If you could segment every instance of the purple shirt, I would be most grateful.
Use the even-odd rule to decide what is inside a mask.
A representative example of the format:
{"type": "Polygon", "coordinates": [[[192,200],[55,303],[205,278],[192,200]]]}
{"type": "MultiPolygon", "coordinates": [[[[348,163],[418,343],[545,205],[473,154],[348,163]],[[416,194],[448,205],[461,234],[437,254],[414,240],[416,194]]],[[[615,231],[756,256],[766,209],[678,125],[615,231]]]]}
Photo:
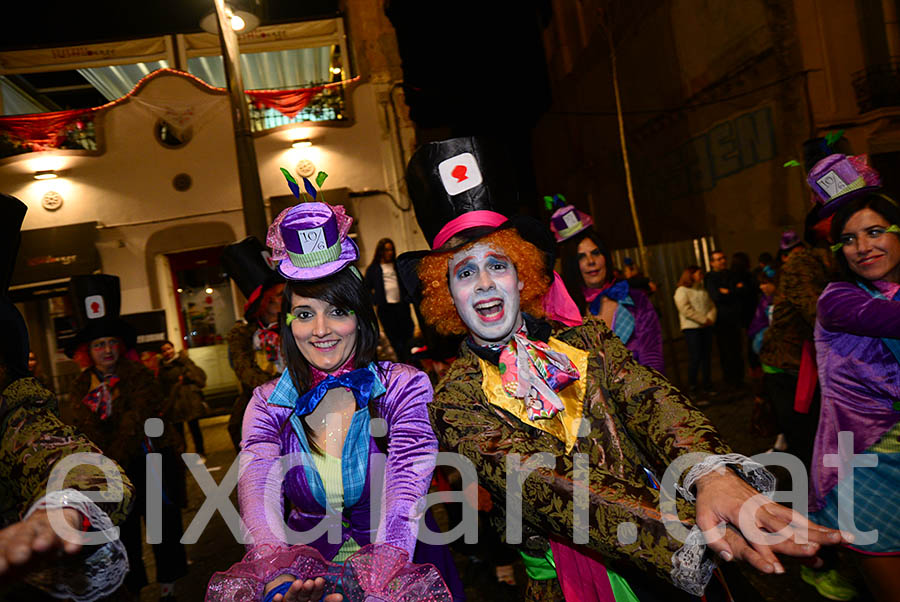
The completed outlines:
{"type": "MultiPolygon", "coordinates": [[[[343,509],[342,541],[331,544],[325,534],[311,544],[326,558],[331,559],[350,536],[361,546],[373,542],[392,544],[405,550],[413,557],[421,514],[415,508],[416,502],[426,494],[435,464],[438,443],[430,424],[426,404],[433,399],[433,389],[426,375],[406,365],[379,362],[386,393],[368,402],[375,405],[376,414],[388,423],[388,435],[383,516],[377,533],[371,529],[369,513],[371,469],[367,473],[361,498],[351,507],[343,509]]],[[[293,409],[266,403],[278,381],[272,381],[255,389],[243,419],[242,461],[243,471],[237,485],[242,518],[253,540],[250,548],[266,543],[278,546],[286,545],[282,526],[267,524],[263,502],[269,504],[277,517],[283,517],[285,497],[293,506],[285,523],[295,531],[308,531],[325,517],[324,510],[312,494],[303,466],[290,469],[282,484],[267,487],[266,476],[282,455],[301,452],[300,442],[289,421],[293,409]]],[[[370,456],[379,453],[374,440],[370,437],[370,456]]]]}
{"type": "Polygon", "coordinates": [[[821,392],[821,411],[814,451],[810,496],[810,510],[815,511],[821,508],[828,493],[838,482],[837,467],[823,467],[823,455],[837,453],[838,432],[851,431],[854,435],[854,453],[861,453],[873,445],[900,420],[900,411],[894,410],[894,403],[900,403],[900,364],[879,337],[900,338],[900,302],[876,299],[854,283],[836,282],[828,285],[818,300],[815,333],[818,370],[821,392]]]}
{"type": "MultiPolygon", "coordinates": [[[[616,316],[623,308],[631,314],[634,320],[634,329],[627,341],[623,341],[626,347],[640,364],[655,369],[664,375],[665,371],[661,327],[658,316],[648,296],[641,291],[631,288],[629,294],[635,305],[621,305],[617,309],[616,316]]],[[[615,318],[612,327],[615,331],[615,318]]]]}

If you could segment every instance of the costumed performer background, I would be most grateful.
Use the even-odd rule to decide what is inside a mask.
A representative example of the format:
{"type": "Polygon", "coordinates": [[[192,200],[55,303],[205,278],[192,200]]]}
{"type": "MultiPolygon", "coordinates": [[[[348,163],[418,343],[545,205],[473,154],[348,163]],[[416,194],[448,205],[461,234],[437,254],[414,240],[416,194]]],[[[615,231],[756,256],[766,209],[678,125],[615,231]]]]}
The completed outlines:
{"type": "Polygon", "coordinates": [[[173,343],[167,340],[161,343],[160,348],[161,360],[158,364],[158,376],[166,402],[164,413],[167,421],[177,429],[181,438],[185,437],[184,423],[187,423],[193,440],[196,453],[205,458],[205,446],[199,421],[207,412],[202,389],[206,383],[207,377],[205,371],[194,363],[188,355],[186,349],[177,352],[173,343]]]}
{"type": "MultiPolygon", "coordinates": [[[[832,214],[831,235],[836,244],[832,247],[841,271],[841,281],[829,283],[818,300],[815,339],[821,397],[821,411],[814,447],[809,505],[812,519],[835,528],[839,523],[838,507],[844,517],[851,506],[856,529],[864,533],[878,530],[874,542],[864,542],[861,537],[852,547],[872,594],[880,601],[900,600],[900,526],[897,521],[898,477],[900,470],[900,264],[900,208],[895,201],[883,194],[864,156],[833,155],[818,162],[809,173],[808,181],[821,205],[819,215],[824,218],[832,214]],[[878,461],[855,470],[849,465],[850,453],[878,461]],[[827,453],[841,459],[841,466],[826,465],[827,453]],[[849,439],[841,447],[840,438],[852,433],[852,452],[849,439]],[[852,494],[843,487],[852,476],[852,494]]],[[[860,468],[862,460],[856,457],[853,464],[860,468]]]]}
{"type": "Polygon", "coordinates": [[[69,541],[52,524],[51,513],[59,510],[73,531],[101,531],[123,523],[132,503],[133,487],[121,468],[113,462],[121,484],[118,499],[111,485],[97,467],[84,464],[75,466],[53,492],[48,489],[51,472],[60,461],[76,453],[101,454],[101,450],[75,429],[62,423],[56,416],[57,400],[28,370],[29,340],[25,322],[7,294],[20,241],[20,228],[27,209],[22,202],[12,196],[0,195],[0,329],[3,335],[0,339],[0,598],[12,602],[43,598],[33,587],[37,587],[55,598],[87,602],[110,595],[119,588],[129,567],[124,545],[118,539],[96,546],[80,546],[75,540],[69,541]],[[81,492],[105,491],[111,494],[109,501],[95,503],[81,492]]]}
{"type": "Polygon", "coordinates": [[[443,448],[466,456],[477,468],[480,485],[490,491],[499,529],[517,513],[504,515],[509,486],[508,461],[518,458],[553,458],[529,474],[521,493],[522,536],[534,564],[546,560],[545,569],[559,577],[529,582],[529,599],[608,600],[613,581],[599,561],[645,572],[630,585],[652,589],[654,577],[668,581],[695,595],[702,595],[714,568],[713,553],[725,560],[743,559],[765,574],[785,572],[774,553],[812,557],[822,543],[840,543],[840,532],[808,524],[802,516],[763,497],[742,478],[770,491],[775,479],[758,464],[731,452],[705,416],[658,373],[640,366],[602,321],[590,320],[579,327],[558,291],[558,281],[550,273],[553,243],[546,228],[527,218],[508,218],[490,209],[518,201],[502,174],[509,174],[505,157],[482,138],[459,138],[421,146],[410,161],[406,179],[420,226],[435,251],[406,253],[397,259],[405,287],[421,291],[423,316],[445,332],[469,332],[456,360],[436,388],[434,401],[428,406],[433,428],[443,448]],[[653,474],[661,474],[674,460],[693,451],[703,457],[678,481],[678,517],[689,534],[682,543],[666,533],[653,474]],[[586,454],[589,463],[577,471],[588,478],[587,544],[573,543],[575,492],[579,491],[574,454],[586,454]],[[772,546],[746,539],[736,527],[743,507],[764,532],[785,529],[790,538],[772,546]],[[707,545],[700,528],[722,536],[707,545]],[[807,534],[809,545],[797,540],[807,534]]]}
{"type": "Polygon", "coordinates": [[[121,527],[121,539],[127,551],[130,568],[124,584],[132,595],[139,596],[141,589],[148,583],[143,558],[140,517],[145,513],[148,497],[145,455],[159,452],[162,460],[162,475],[150,474],[151,480],[162,487],[161,542],[153,545],[157,576],[162,600],[173,600],[176,580],[188,573],[184,546],[180,541],[182,534],[181,510],[186,495],[183,463],[176,452],[181,440],[171,427],[162,431],[147,433],[144,428],[149,418],[161,418],[164,408],[163,396],[158,382],[152,372],[140,363],[134,350],[136,336],[133,328],[120,317],[120,286],[118,276],[98,274],[71,277],[69,292],[76,320],[76,335],[64,351],[85,368],[71,383],[68,399],[61,407],[61,420],[78,428],[102,449],[104,454],[124,467],[135,488],[134,507],[121,527]]]}
{"type": "Polygon", "coordinates": [[[228,425],[228,431],[236,450],[240,450],[241,428],[244,412],[254,389],[281,375],[284,369],[284,361],[281,355],[281,346],[279,317],[284,280],[276,271],[269,252],[255,237],[250,237],[225,247],[222,256],[223,267],[247,299],[244,309],[245,322],[237,322],[226,337],[230,364],[240,382],[240,392],[233,405],[228,425]]]}
{"type": "Polygon", "coordinates": [[[591,218],[570,204],[556,209],[551,218],[550,227],[554,234],[562,261],[562,278],[568,292],[584,316],[593,315],[603,320],[625,345],[640,364],[665,373],[661,328],[658,315],[645,292],[631,287],[626,279],[615,279],[611,255],[599,235],[593,228],[591,218]]]}
{"type": "MultiPolygon", "coordinates": [[[[308,532],[323,521],[340,529],[341,540],[333,543],[325,532],[310,544],[327,562],[361,564],[360,557],[374,559],[358,579],[375,580],[380,556],[378,544],[399,548],[404,560],[435,565],[453,592],[453,600],[465,599],[448,547],[416,543],[422,513],[415,506],[426,493],[434,468],[437,444],[429,423],[426,407],[434,392],[426,375],[406,365],[375,361],[378,327],[370,297],[357,268],[358,248],[348,236],[352,221],[341,206],[309,201],[283,211],[270,227],[267,242],[285,280],[282,343],[287,369],[279,379],[257,388],[244,415],[241,460],[243,469],[238,485],[241,515],[252,539],[244,566],[232,567],[231,574],[246,572],[250,566],[265,565],[253,587],[256,594],[289,601],[299,599],[302,577],[283,564],[289,540],[281,520],[293,531],[308,532]],[[302,465],[294,460],[282,481],[271,481],[272,470],[282,456],[304,454],[302,465]],[[386,455],[383,484],[374,479],[369,460],[386,455]],[[381,521],[373,521],[370,515],[374,503],[381,503],[381,521]]],[[[367,593],[394,601],[407,587],[447,589],[433,568],[423,576],[404,566],[391,587],[367,593]]],[[[231,600],[229,591],[219,595],[211,590],[207,601],[231,600]]],[[[297,555],[309,555],[309,547],[298,546],[297,555]]],[[[343,582],[341,591],[347,593],[349,584],[343,582]]],[[[220,583],[214,585],[217,593],[224,589],[220,583]]]]}

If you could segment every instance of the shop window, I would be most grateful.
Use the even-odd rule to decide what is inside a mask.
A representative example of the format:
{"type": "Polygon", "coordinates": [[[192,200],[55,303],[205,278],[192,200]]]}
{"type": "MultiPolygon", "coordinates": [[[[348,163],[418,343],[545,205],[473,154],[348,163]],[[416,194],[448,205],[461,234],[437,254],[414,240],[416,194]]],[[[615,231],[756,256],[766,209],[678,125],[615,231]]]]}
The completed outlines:
{"type": "Polygon", "coordinates": [[[235,310],[230,281],[224,273],[221,264],[221,255],[224,247],[209,248],[168,254],[178,310],[180,325],[185,347],[192,348],[224,344],[226,335],[235,323],[235,310]]]}

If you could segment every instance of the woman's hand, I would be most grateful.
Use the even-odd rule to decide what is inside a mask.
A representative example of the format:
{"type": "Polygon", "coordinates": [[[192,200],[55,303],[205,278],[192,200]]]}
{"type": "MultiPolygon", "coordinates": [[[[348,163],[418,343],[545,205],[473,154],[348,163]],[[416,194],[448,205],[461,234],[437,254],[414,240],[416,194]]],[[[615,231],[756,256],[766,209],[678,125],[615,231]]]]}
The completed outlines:
{"type": "Polygon", "coordinates": [[[272,589],[285,582],[293,581],[290,588],[284,595],[280,594],[276,594],[273,599],[273,602],[317,602],[321,599],[324,602],[341,602],[344,597],[340,594],[331,594],[322,599],[324,590],[325,580],[320,577],[315,579],[299,580],[295,580],[291,575],[281,575],[269,583],[264,590],[265,595],[272,589]]]}
{"type": "MultiPolygon", "coordinates": [[[[63,538],[50,521],[50,512],[57,512],[61,510],[37,510],[25,520],[13,524],[0,531],[0,578],[9,577],[11,573],[18,573],[26,571],[44,555],[60,550],[68,554],[76,554],[81,548],[80,544],[63,538]]],[[[70,528],[77,532],[81,525],[81,513],[71,508],[62,508],[62,516],[70,528]]]]}
{"type": "Polygon", "coordinates": [[[735,558],[746,561],[760,572],[782,574],[784,570],[775,553],[801,557],[815,557],[821,545],[852,543],[852,535],[817,525],[795,511],[776,503],[757,491],[730,470],[724,468],[698,479],[696,499],[697,524],[704,532],[708,546],[727,562],[735,558]]]}

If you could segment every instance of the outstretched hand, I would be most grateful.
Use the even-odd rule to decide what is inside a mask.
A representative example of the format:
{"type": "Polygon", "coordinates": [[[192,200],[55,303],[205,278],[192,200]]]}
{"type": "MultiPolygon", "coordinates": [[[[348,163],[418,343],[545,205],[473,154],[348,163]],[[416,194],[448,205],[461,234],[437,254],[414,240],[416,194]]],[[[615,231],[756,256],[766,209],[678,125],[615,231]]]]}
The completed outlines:
{"type": "Polygon", "coordinates": [[[807,558],[814,558],[821,546],[853,542],[852,535],[817,525],[795,511],[776,503],[757,491],[731,471],[723,468],[698,479],[696,490],[696,523],[703,530],[709,547],[727,561],[737,558],[745,561],[761,572],[781,574],[785,571],[775,554],[807,558]]]}
{"type": "Polygon", "coordinates": [[[61,512],[65,521],[72,529],[77,531],[81,524],[81,514],[74,509],[65,508],[60,510],[38,510],[22,521],[17,522],[0,531],[0,581],[4,581],[29,570],[47,554],[61,550],[68,554],[76,554],[81,548],[81,544],[65,540],[54,528],[50,520],[50,512],[61,512]]]}
{"type": "MultiPolygon", "coordinates": [[[[273,599],[273,602],[320,602],[341,602],[344,597],[340,594],[333,594],[323,597],[325,581],[322,577],[314,579],[300,580],[294,580],[290,588],[284,595],[280,594],[276,594],[273,599]]],[[[267,586],[266,592],[284,582],[292,579],[292,577],[286,575],[273,581],[267,586]]]]}

